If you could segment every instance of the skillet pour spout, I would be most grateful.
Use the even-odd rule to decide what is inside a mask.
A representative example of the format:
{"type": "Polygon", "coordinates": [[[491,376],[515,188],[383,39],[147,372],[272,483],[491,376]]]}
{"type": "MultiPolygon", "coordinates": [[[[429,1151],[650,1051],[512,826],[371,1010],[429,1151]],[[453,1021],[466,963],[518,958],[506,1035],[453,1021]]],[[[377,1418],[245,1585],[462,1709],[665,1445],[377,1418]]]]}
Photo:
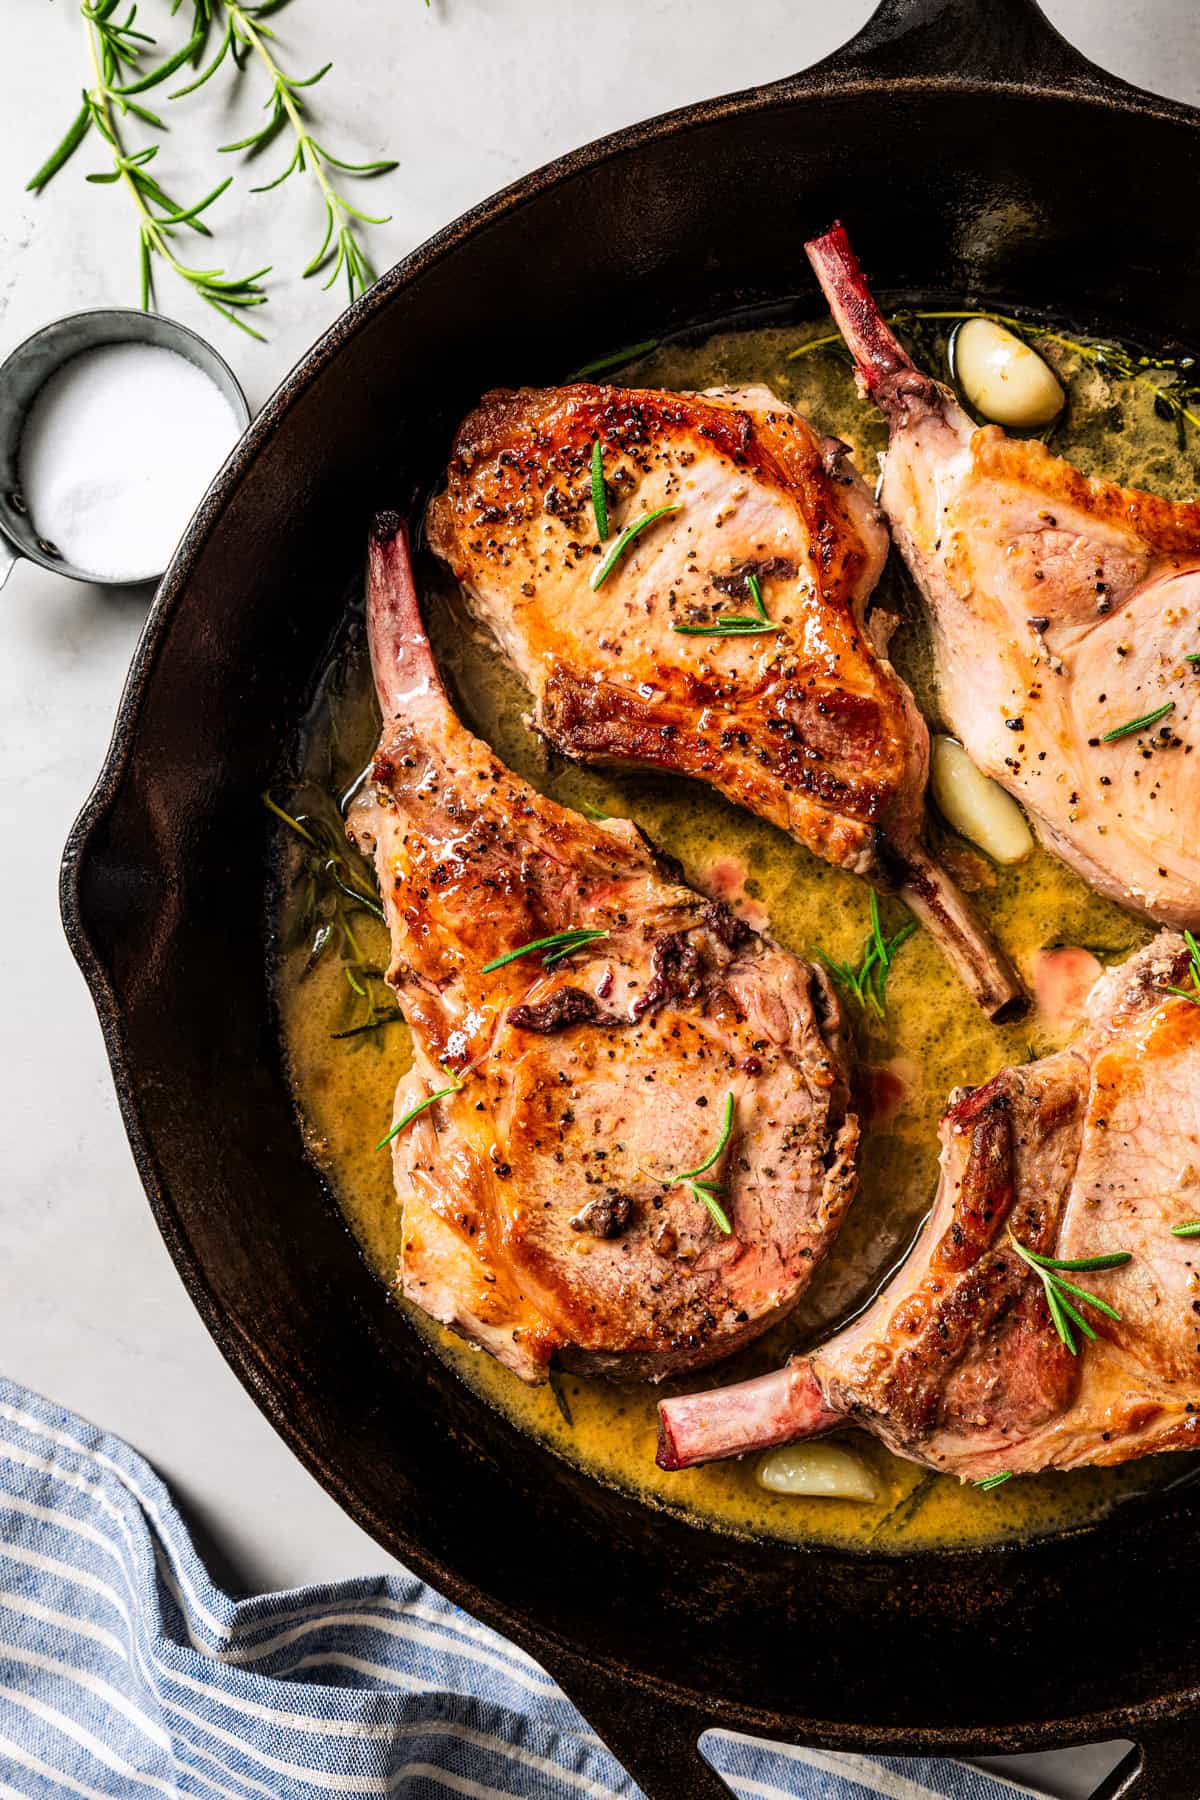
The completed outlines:
{"type": "Polygon", "coordinates": [[[893,1557],[723,1538],[594,1483],[487,1412],[424,1347],[365,1267],[304,1149],[282,1061],[271,989],[270,837],[257,795],[276,778],[359,565],[370,510],[407,505],[443,464],[453,425],[489,387],[553,382],[611,345],[614,316],[628,342],[784,301],[800,319],[818,311],[802,243],[840,214],[887,295],[968,294],[1025,303],[1142,344],[1200,344],[1200,235],[1179,230],[1181,207],[1200,184],[1200,117],[1115,81],[1072,52],[1029,0],[887,0],[859,38],[812,71],[631,128],[536,172],[455,222],[389,272],[321,339],[268,403],[206,497],[164,578],[135,657],[107,764],[68,842],[61,881],[64,924],[98,1008],[139,1173],[184,1282],[230,1364],[300,1458],[359,1523],[407,1565],[545,1662],[654,1800],[697,1800],[726,1791],[693,1748],[706,1723],[818,1746],[918,1754],[1027,1749],[1123,1736],[1142,1747],[1110,1790],[1178,1800],[1195,1790],[1200,1534],[1187,1491],[1173,1490],[1063,1538],[893,1557]],[[1139,219],[1113,254],[1112,217],[1139,219]]]}

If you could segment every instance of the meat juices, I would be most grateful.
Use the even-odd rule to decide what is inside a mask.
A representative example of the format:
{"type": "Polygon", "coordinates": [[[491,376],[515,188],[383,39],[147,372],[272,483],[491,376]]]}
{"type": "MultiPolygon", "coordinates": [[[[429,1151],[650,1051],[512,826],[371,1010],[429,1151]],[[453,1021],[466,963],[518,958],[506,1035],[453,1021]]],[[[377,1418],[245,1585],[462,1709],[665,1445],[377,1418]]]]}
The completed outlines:
{"type": "Polygon", "coordinates": [[[716,1360],[758,1335],[798,1301],[854,1194],[858,1120],[850,1109],[839,1006],[823,974],[680,884],[629,821],[590,822],[527,787],[457,721],[442,687],[421,621],[403,524],[391,515],[376,522],[369,551],[368,620],[372,664],[385,724],[370,779],[351,813],[350,836],[374,858],[393,950],[389,978],[413,1035],[415,1063],[395,1094],[396,1121],[448,1087],[393,1138],[394,1173],[404,1213],[400,1283],[407,1298],[488,1350],[527,1382],[544,1380],[552,1356],[577,1369],[653,1379],[716,1360]],[[720,1142],[726,1096],[733,1095],[733,1136],[706,1174],[733,1229],[725,1236],[697,1193],[673,1177],[699,1169],[720,1142]],[[547,969],[538,954],[487,965],[536,940],[583,928],[601,934],[547,969]]]}
{"type": "Polygon", "coordinates": [[[1200,650],[1200,502],[1177,503],[1087,477],[1035,441],[1010,438],[996,425],[977,430],[949,390],[915,367],[878,312],[841,225],[808,245],[809,257],[855,362],[861,387],[888,418],[891,433],[880,497],[894,536],[929,609],[942,708],[975,764],[1020,799],[1044,843],[1102,893],[1157,922],[1182,927],[1200,924],[1200,778],[1190,752],[1200,741],[1200,671],[1186,659],[1200,650]]]}
{"type": "Polygon", "coordinates": [[[427,536],[532,694],[536,726],[558,750],[584,762],[658,768],[696,778],[787,831],[820,857],[905,897],[989,1016],[1012,1016],[1025,1005],[1017,976],[944,871],[932,862],[919,840],[928,764],[928,731],[907,688],[886,657],[889,620],[865,612],[887,555],[887,533],[844,445],[824,437],[763,387],[685,394],[578,384],[562,388],[491,393],[458,430],[444,491],[428,509],[427,536]],[[598,586],[594,582],[622,531],[661,507],[676,509],[644,530],[598,586]],[[602,545],[592,500],[591,462],[600,445],[608,531],[602,545]],[[773,629],[721,635],[722,620],[755,618],[759,599],[773,629]]]}
{"type": "Polygon", "coordinates": [[[1190,959],[1183,939],[1167,931],[1096,984],[1077,1041],[1051,1057],[1001,1071],[990,1083],[955,1097],[942,1123],[941,1181],[931,1217],[903,1268],[862,1316],[821,1348],[758,1380],[661,1403],[660,1465],[675,1468],[813,1435],[850,1422],[871,1431],[898,1454],[966,1480],[1122,1461],[1200,1444],[1199,1241],[1172,1235],[1171,1227],[1200,1218],[1200,1006],[1168,990],[1186,983],[1190,959]],[[1067,1275],[1121,1314],[1118,1321],[1076,1302],[1097,1336],[1087,1341],[1077,1327],[1075,1356],[1055,1331],[1039,1277],[1013,1249],[1013,1239],[1038,1254],[1073,1260],[1126,1252],[1132,1259],[1121,1268],[1067,1275]]]}

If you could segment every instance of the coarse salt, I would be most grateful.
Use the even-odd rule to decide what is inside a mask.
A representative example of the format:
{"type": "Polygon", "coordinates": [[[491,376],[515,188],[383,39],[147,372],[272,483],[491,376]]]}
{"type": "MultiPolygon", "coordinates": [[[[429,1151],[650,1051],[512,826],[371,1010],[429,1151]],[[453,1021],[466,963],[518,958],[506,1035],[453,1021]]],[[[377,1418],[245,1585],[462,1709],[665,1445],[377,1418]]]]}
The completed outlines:
{"type": "Polygon", "coordinates": [[[55,372],[36,395],[22,433],[18,459],[22,495],[36,531],[74,568],[101,579],[146,580],[160,575],[208,483],[240,435],[241,423],[230,401],[205,372],[178,352],[150,344],[114,343],[80,353],[55,372]]]}

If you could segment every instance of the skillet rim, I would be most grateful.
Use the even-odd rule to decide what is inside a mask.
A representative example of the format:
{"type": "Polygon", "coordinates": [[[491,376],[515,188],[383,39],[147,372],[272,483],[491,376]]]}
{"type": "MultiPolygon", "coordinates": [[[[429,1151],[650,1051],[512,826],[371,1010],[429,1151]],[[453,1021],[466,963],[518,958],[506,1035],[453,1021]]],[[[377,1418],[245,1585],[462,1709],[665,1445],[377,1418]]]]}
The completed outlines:
{"type": "MultiPolygon", "coordinates": [[[[121,797],[145,700],[176,607],[181,604],[197,563],[244,479],[273,434],[346,344],[387,308],[397,293],[452,254],[462,243],[574,177],[637,149],[736,117],[781,109],[826,95],[843,99],[877,93],[880,78],[843,62],[845,48],[806,72],[676,109],[620,129],[538,168],[467,210],[401,259],[325,331],[280,382],[220,470],[191,520],[155,593],[125,680],[109,745],[97,779],[67,838],[60,871],[59,896],[65,934],[95,1004],[131,1151],[156,1223],[185,1287],[225,1360],[299,1460],[354,1521],[469,1610],[521,1643],[527,1636],[526,1620],[440,1560],[393,1521],[380,1518],[295,1423],[254,1347],[222,1309],[165,1185],[143,1124],[114,985],[84,921],[81,883],[93,841],[121,797]]],[[[857,1749],[884,1744],[896,1751],[1027,1749],[1158,1727],[1200,1706],[1200,1688],[1185,1686],[1126,1707],[1113,1706],[1063,1720],[1037,1719],[1000,1726],[868,1727],[825,1721],[799,1724],[806,1742],[857,1749]]],[[[895,94],[953,94],[993,101],[1006,95],[1044,102],[1066,101],[1108,112],[1115,105],[1127,113],[1200,130],[1200,111],[1119,81],[1070,51],[1075,67],[1046,80],[933,73],[888,79],[895,94]]],[[[629,1683],[630,1671],[610,1655],[582,1649],[542,1624],[537,1648],[552,1667],[583,1663],[600,1682],[629,1683]]],[[[779,1735],[778,1716],[741,1703],[714,1700],[705,1708],[711,1722],[779,1735]]],[[[1032,1546],[1016,1541],[935,1553],[941,1564],[1028,1553],[1032,1546]]],[[[696,1690],[639,1674],[646,1692],[689,1714],[697,1708],[696,1690]]],[[[871,1558],[915,1570],[921,1552],[871,1558]]],[[[1053,1536],[1054,1544],[1094,1534],[1098,1527],[1083,1525],[1053,1536]]]]}

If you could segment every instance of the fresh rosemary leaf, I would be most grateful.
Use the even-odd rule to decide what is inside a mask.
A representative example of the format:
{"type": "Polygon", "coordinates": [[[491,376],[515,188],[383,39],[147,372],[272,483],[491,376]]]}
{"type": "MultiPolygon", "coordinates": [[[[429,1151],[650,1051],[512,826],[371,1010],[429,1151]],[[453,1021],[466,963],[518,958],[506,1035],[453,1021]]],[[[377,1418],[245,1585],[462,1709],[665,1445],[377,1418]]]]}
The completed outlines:
{"type": "Polygon", "coordinates": [[[1114,1321],[1120,1322],[1122,1317],[1121,1313],[1099,1297],[1060,1277],[1053,1277],[1054,1284],[1059,1291],[1060,1300],[1064,1306],[1068,1304],[1062,1297],[1063,1290],[1081,1299],[1088,1305],[1114,1321]]]}
{"type": "Polygon", "coordinates": [[[361,998],[368,1001],[370,997],[368,991],[363,985],[353,965],[346,965],[343,970],[344,977],[352,992],[361,998]]]}
{"type": "Polygon", "coordinates": [[[1189,971],[1192,982],[1192,990],[1169,985],[1166,991],[1184,999],[1195,1005],[1200,1006],[1200,944],[1189,930],[1185,930],[1183,934],[1189,951],[1189,971]]]}
{"type": "Polygon", "coordinates": [[[337,1031],[329,1034],[331,1040],[343,1040],[378,1031],[392,1024],[403,1022],[403,1016],[399,1010],[392,1010],[372,1019],[344,1030],[337,1031]]]}
{"type": "Polygon", "coordinates": [[[661,340],[648,340],[608,353],[577,368],[569,379],[582,379],[615,369],[646,355],[656,348],[661,340]]]}
{"type": "Polygon", "coordinates": [[[115,88],[114,93],[124,99],[155,87],[193,59],[197,49],[203,45],[206,32],[198,28],[189,40],[177,51],[135,81],[115,88]]]}
{"type": "Polygon", "coordinates": [[[1188,663],[1194,666],[1200,665],[1200,651],[1192,653],[1187,653],[1185,659],[1188,663]]]}
{"type": "Polygon", "coordinates": [[[1079,1259],[1057,1259],[1048,1257],[1027,1249],[1025,1254],[1040,1267],[1056,1271],[1063,1270],[1078,1272],[1100,1271],[1123,1266],[1132,1260],[1132,1254],[1127,1252],[1117,1252],[1079,1259]]]}
{"type": "Polygon", "coordinates": [[[718,1184],[703,1182],[698,1179],[716,1164],[728,1145],[732,1133],[734,1117],[734,1096],[731,1090],[725,1098],[721,1127],[716,1145],[704,1161],[696,1167],[669,1178],[669,1185],[686,1185],[694,1198],[705,1206],[717,1227],[725,1235],[732,1235],[731,1223],[718,1198],[720,1190],[718,1184]]]}
{"type": "Polygon", "coordinates": [[[431,1094],[408,1110],[393,1126],[374,1148],[379,1151],[390,1143],[418,1117],[439,1101],[459,1091],[463,1084],[461,1079],[453,1078],[449,1085],[431,1094]]]}
{"type": "Polygon", "coordinates": [[[164,216],[162,223],[171,225],[194,222],[215,200],[221,196],[232,183],[232,177],[226,177],[211,190],[209,194],[186,210],[179,210],[164,216]]]}
{"type": "Polygon", "coordinates": [[[609,822],[612,816],[586,801],[581,801],[580,810],[590,819],[596,822],[609,822]]]}
{"type": "Polygon", "coordinates": [[[917,928],[915,921],[910,921],[889,939],[883,932],[877,897],[872,889],[869,896],[869,933],[859,967],[855,969],[829,956],[818,947],[813,952],[836,980],[847,988],[861,1008],[870,1010],[881,1023],[886,1017],[886,986],[896,954],[917,928]]]}
{"type": "MultiPolygon", "coordinates": [[[[337,157],[327,150],[323,149],[321,154],[326,164],[344,172],[366,177],[388,173],[400,166],[396,159],[378,159],[362,163],[352,163],[337,157]]],[[[299,83],[295,85],[303,86],[308,84],[299,83]]]]}
{"type": "Polygon", "coordinates": [[[718,1198],[719,1190],[710,1184],[689,1180],[686,1184],[693,1196],[705,1206],[718,1229],[726,1236],[732,1236],[732,1225],[718,1198]]]}
{"type": "Polygon", "coordinates": [[[1045,1285],[1045,1295],[1051,1319],[1059,1338],[1072,1356],[1077,1356],[1077,1348],[1068,1321],[1064,1312],[1057,1288],[1045,1285]]]}
{"type": "Polygon", "coordinates": [[[560,1372],[551,1366],[547,1371],[548,1384],[559,1412],[567,1426],[573,1429],[573,1417],[560,1372]]]}
{"type": "Polygon", "coordinates": [[[941,1477],[929,1470],[917,1480],[912,1488],[884,1513],[871,1531],[868,1542],[873,1544],[882,1536],[894,1536],[910,1524],[913,1518],[934,1491],[941,1477]]]}
{"type": "Polygon", "coordinates": [[[394,997],[374,959],[359,938],[362,912],[379,921],[383,911],[371,882],[370,865],[356,856],[345,839],[340,808],[334,798],[314,783],[302,783],[314,795],[315,806],[297,816],[286,810],[267,791],[260,797],[267,810],[295,836],[301,849],[295,879],[303,885],[304,899],[298,913],[298,931],[310,943],[302,975],[307,975],[326,952],[336,944],[348,988],[363,1005],[352,1029],[333,1032],[334,1037],[352,1036],[398,1017],[394,997]]]}
{"type": "Polygon", "coordinates": [[[490,973],[527,955],[539,951],[548,952],[542,961],[548,968],[578,949],[609,936],[608,930],[603,928],[574,928],[528,942],[494,959],[483,966],[480,973],[490,973]]]}
{"type": "Polygon", "coordinates": [[[264,791],[260,797],[262,802],[273,815],[314,848],[317,848],[315,839],[304,825],[276,803],[268,791],[264,791]]]}
{"type": "Polygon", "coordinates": [[[783,628],[776,624],[759,622],[755,617],[739,616],[719,617],[712,625],[692,625],[674,624],[671,629],[677,634],[718,638],[769,635],[778,632],[783,628]]]}
{"type": "Polygon", "coordinates": [[[712,637],[753,636],[779,632],[783,627],[770,621],[763,599],[759,576],[751,570],[746,577],[747,586],[755,608],[754,615],[720,615],[712,625],[697,625],[675,624],[672,628],[676,634],[712,637]]]}
{"type": "MultiPolygon", "coordinates": [[[[1072,1304],[1068,1301],[1061,1290],[1057,1294],[1058,1304],[1066,1318],[1084,1333],[1090,1341],[1096,1341],[1097,1333],[1072,1304]]],[[[1064,1283],[1063,1287],[1069,1285],[1064,1283]]],[[[1076,1292],[1080,1290],[1070,1290],[1076,1292]]]]}
{"type": "Polygon", "coordinates": [[[683,1182],[690,1181],[704,1173],[715,1164],[725,1149],[732,1132],[734,1112],[734,1095],[730,1091],[726,1096],[718,1141],[709,1156],[698,1166],[679,1175],[675,1180],[683,1182]]]}
{"type": "Polygon", "coordinates": [[[984,1492],[993,1490],[1014,1477],[1012,1471],[1002,1471],[976,1481],[972,1484],[978,1490],[984,1492]]]}
{"type": "Polygon", "coordinates": [[[1188,1238],[1200,1236],[1200,1220],[1185,1223],[1171,1227],[1172,1234],[1182,1238],[1188,1238]]]}
{"type": "Polygon", "coordinates": [[[326,869],[329,879],[344,897],[364,908],[382,922],[385,916],[382,906],[375,896],[353,884],[342,875],[340,868],[340,858],[328,858],[326,869]]]}
{"type": "MultiPolygon", "coordinates": [[[[62,167],[85,138],[92,121],[92,112],[86,95],[82,106],[63,138],[43,164],[27,183],[25,192],[38,192],[62,167]]],[[[116,174],[108,179],[117,179],[116,174]]]]}
{"type": "Polygon", "coordinates": [[[633,543],[641,534],[661,518],[675,514],[681,510],[680,504],[668,504],[646,513],[626,527],[592,578],[591,583],[592,590],[598,590],[633,543]]]}
{"type": "Polygon", "coordinates": [[[840,333],[830,333],[808,341],[787,353],[785,361],[793,361],[819,350],[832,347],[845,351],[845,345],[840,333]]]}
{"type": "Polygon", "coordinates": [[[591,494],[598,539],[602,544],[608,536],[607,504],[603,465],[603,453],[599,438],[593,442],[591,457],[591,494]]]}
{"type": "Polygon", "coordinates": [[[225,32],[215,57],[191,83],[170,93],[168,99],[173,100],[185,97],[206,84],[216,72],[233,46],[234,42],[232,19],[227,23],[225,32]]]}
{"type": "Polygon", "coordinates": [[[1113,742],[1154,725],[1171,713],[1175,707],[1175,701],[1168,701],[1154,711],[1129,721],[1110,730],[1101,736],[1101,743],[1113,742]]]}
{"type": "Polygon", "coordinates": [[[1073,1356],[1078,1353],[1072,1325],[1094,1342],[1096,1335],[1095,1330],[1066,1296],[1071,1295],[1112,1320],[1120,1323],[1122,1315],[1104,1300],[1066,1280],[1059,1271],[1066,1269],[1072,1271],[1110,1269],[1123,1266],[1132,1260],[1130,1253],[1118,1252],[1088,1258],[1067,1260],[1050,1258],[1029,1249],[1018,1241],[1010,1230],[1007,1238],[1012,1249],[1041,1280],[1051,1320],[1060,1339],[1073,1356]]]}

